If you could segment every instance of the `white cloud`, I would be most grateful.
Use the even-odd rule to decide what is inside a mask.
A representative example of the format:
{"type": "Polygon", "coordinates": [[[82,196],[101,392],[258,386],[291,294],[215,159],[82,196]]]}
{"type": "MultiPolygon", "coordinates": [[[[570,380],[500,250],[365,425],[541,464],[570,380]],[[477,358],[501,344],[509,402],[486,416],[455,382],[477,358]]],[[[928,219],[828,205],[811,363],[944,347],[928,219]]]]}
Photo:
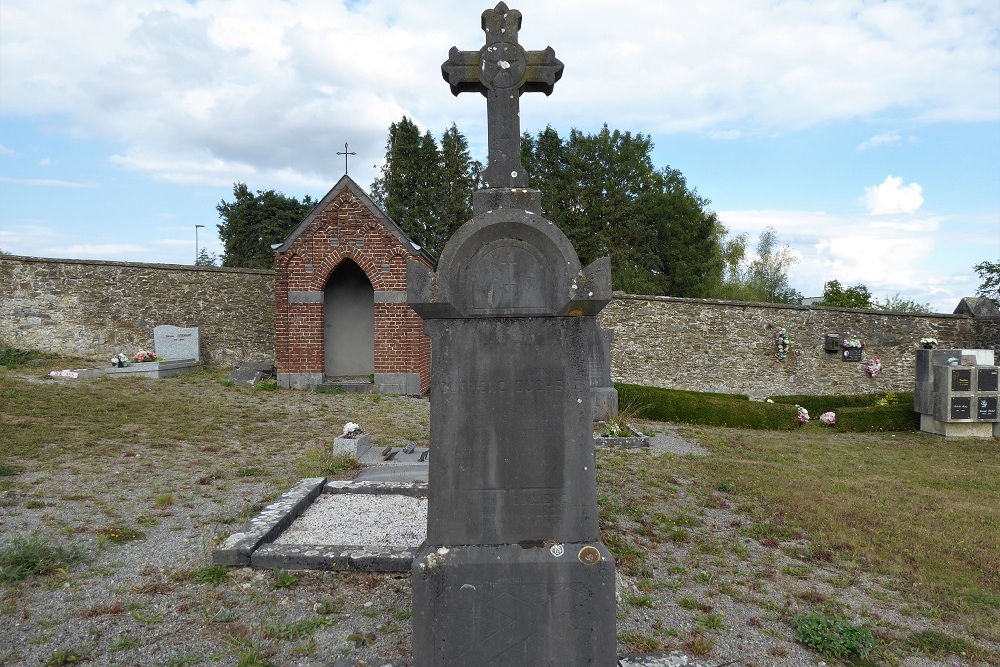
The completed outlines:
{"type": "Polygon", "coordinates": [[[96,187],[96,184],[55,179],[24,178],[6,177],[0,177],[0,182],[18,185],[23,185],[37,187],[81,188],[89,188],[96,187]]]}
{"type": "Polygon", "coordinates": [[[902,139],[901,135],[894,131],[887,131],[874,136],[863,142],[855,148],[858,151],[863,151],[883,146],[899,143],[902,139]]]}
{"type": "Polygon", "coordinates": [[[14,155],[15,151],[9,148],[2,144],[0,144],[0,155],[14,155]]]}
{"type": "MultiPolygon", "coordinates": [[[[361,181],[375,174],[370,165],[382,162],[386,128],[405,113],[437,134],[456,121],[480,158],[485,144],[485,105],[478,95],[451,96],[438,70],[451,44],[468,51],[482,45],[478,8],[456,0],[374,0],[350,6],[323,0],[163,0],[154,5],[101,0],[83,5],[67,0],[6,0],[0,31],[0,112],[19,115],[44,114],[69,119],[64,130],[76,136],[110,138],[118,144],[119,164],[177,183],[229,183],[248,173],[288,172],[297,180],[331,182],[340,172],[331,154],[347,140],[357,151],[361,181]],[[204,157],[207,168],[177,169],[193,156],[204,157]]],[[[893,115],[906,122],[997,119],[995,28],[1000,22],[1000,7],[992,0],[915,6],[910,0],[892,0],[874,5],[863,0],[824,3],[705,0],[694,4],[621,0],[612,14],[597,0],[554,0],[525,8],[520,42],[531,50],[551,45],[567,68],[554,96],[525,95],[521,102],[523,128],[593,129],[602,122],[655,135],[693,130],[721,140],[784,131],[835,121],[893,115]]]]}
{"type": "Polygon", "coordinates": [[[835,279],[846,285],[864,284],[879,299],[897,294],[920,303],[930,303],[933,311],[950,313],[961,298],[973,294],[978,283],[971,267],[975,262],[964,250],[974,243],[972,239],[995,227],[995,220],[962,219],[961,233],[955,230],[953,221],[933,216],[911,214],[892,220],[874,219],[867,215],[834,215],[821,212],[763,210],[759,211],[719,211],[718,216],[733,234],[747,232],[751,247],[764,227],[774,227],[781,244],[791,246],[801,260],[790,269],[791,285],[808,296],[820,296],[825,282],[835,279]]]}
{"type": "Polygon", "coordinates": [[[871,215],[904,214],[915,213],[923,204],[922,186],[916,183],[903,185],[903,179],[890,174],[881,184],[865,188],[865,200],[871,215]]]}

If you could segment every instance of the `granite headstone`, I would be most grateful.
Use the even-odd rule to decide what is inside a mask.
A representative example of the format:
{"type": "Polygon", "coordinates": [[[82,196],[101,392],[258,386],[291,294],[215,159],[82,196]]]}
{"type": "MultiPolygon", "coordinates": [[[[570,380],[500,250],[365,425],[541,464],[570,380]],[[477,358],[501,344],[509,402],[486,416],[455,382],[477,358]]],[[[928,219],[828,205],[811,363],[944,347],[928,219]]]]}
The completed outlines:
{"type": "Polygon", "coordinates": [[[157,355],[165,360],[191,360],[200,361],[200,343],[198,327],[180,327],[169,325],[161,325],[155,327],[153,331],[154,341],[154,349],[157,355]]]}
{"type": "Polygon", "coordinates": [[[482,14],[488,42],[479,52],[453,52],[441,69],[456,93],[473,89],[488,95],[492,187],[474,195],[474,216],[446,243],[435,274],[414,261],[408,264],[408,302],[421,317],[432,344],[430,448],[436,453],[429,469],[427,538],[413,564],[413,645],[415,667],[615,666],[615,560],[599,540],[589,361],[598,312],[610,301],[610,262],[606,257],[583,269],[566,235],[541,216],[540,193],[522,188],[527,178],[513,161],[519,153],[516,98],[525,90],[550,90],[563,69],[550,50],[526,53],[516,42],[521,15],[502,3],[482,14]]]}

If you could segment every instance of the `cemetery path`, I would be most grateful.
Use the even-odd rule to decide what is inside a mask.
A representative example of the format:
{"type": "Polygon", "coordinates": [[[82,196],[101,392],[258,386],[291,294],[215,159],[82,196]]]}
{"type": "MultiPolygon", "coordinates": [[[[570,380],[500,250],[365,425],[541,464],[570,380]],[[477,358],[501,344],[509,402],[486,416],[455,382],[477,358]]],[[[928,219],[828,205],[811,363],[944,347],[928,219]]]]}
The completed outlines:
{"type": "MultiPolygon", "coordinates": [[[[209,370],[166,380],[40,380],[48,367],[0,375],[0,665],[299,665],[409,665],[411,658],[410,577],[375,573],[274,572],[211,566],[211,548],[301,477],[350,477],[357,473],[329,456],[331,442],[346,421],[355,421],[374,435],[375,447],[427,441],[429,410],[425,399],[255,390],[227,385],[223,373],[209,370]]],[[[969,637],[963,624],[923,614],[892,582],[810,553],[810,542],[790,528],[775,547],[753,528],[742,499],[678,472],[691,455],[710,453],[714,430],[642,423],[653,434],[651,451],[601,451],[599,470],[603,539],[619,556],[618,654],[678,651],[677,659],[688,665],[816,665],[835,662],[796,642],[789,615],[825,600],[840,605],[849,620],[873,626],[891,640],[922,629],[946,637],[969,637]]],[[[994,638],[970,637],[975,654],[905,655],[896,662],[904,667],[985,666],[1000,653],[994,638]]]]}

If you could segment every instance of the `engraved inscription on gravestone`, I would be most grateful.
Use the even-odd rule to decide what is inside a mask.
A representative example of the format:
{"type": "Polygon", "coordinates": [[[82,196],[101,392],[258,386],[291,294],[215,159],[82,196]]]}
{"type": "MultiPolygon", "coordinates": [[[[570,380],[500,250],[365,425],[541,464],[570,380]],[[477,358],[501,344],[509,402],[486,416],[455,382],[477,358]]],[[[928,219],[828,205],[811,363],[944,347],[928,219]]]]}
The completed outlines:
{"type": "Polygon", "coordinates": [[[971,411],[972,397],[952,397],[950,404],[950,418],[953,420],[962,420],[971,419],[971,411]]]}
{"type": "Polygon", "coordinates": [[[972,369],[953,369],[951,376],[951,390],[954,392],[967,392],[972,391],[972,369]]]}
{"type": "Polygon", "coordinates": [[[863,352],[861,348],[845,348],[842,353],[842,361],[847,362],[861,362],[863,358],[863,352]]]}
{"type": "Polygon", "coordinates": [[[998,396],[985,397],[979,396],[977,402],[977,410],[976,419],[983,421],[997,421],[998,417],[998,396]]]}
{"type": "Polygon", "coordinates": [[[1000,370],[996,367],[977,368],[977,382],[976,387],[979,392],[997,392],[1000,384],[1000,370]]]}

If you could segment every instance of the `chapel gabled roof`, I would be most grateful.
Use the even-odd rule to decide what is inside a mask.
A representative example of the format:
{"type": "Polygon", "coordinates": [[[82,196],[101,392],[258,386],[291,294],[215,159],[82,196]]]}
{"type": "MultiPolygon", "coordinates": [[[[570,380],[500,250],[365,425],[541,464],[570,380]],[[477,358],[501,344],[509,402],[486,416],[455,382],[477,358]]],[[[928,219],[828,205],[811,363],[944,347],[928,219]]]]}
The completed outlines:
{"type": "Polygon", "coordinates": [[[368,194],[354,181],[346,173],[317,204],[280,246],[274,249],[276,253],[283,253],[290,249],[293,243],[336,198],[346,189],[350,191],[402,245],[412,256],[422,256],[429,261],[432,265],[436,263],[433,257],[423,248],[412,241],[392,219],[388,217],[382,209],[372,201],[368,194]]]}

